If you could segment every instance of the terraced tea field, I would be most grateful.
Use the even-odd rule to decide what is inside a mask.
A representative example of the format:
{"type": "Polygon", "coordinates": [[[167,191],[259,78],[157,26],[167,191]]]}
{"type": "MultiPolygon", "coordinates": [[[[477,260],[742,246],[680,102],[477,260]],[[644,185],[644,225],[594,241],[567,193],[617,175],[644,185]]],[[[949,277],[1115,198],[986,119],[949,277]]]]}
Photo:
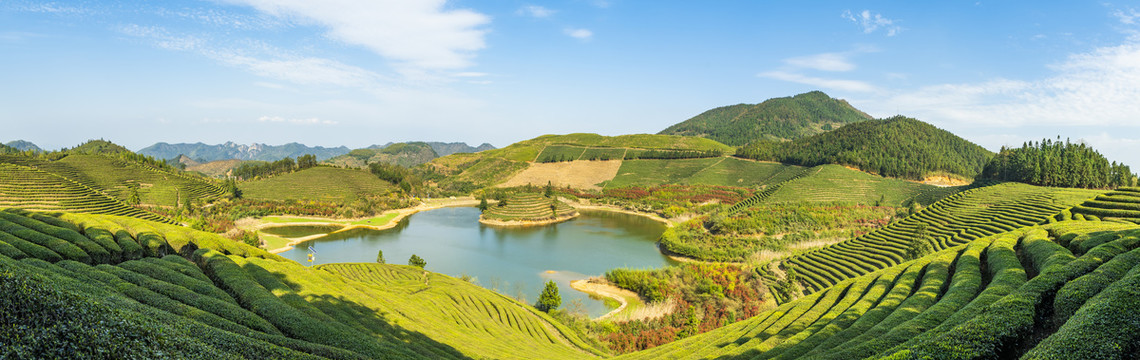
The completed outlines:
{"type": "Polygon", "coordinates": [[[88,186],[58,175],[29,167],[5,163],[0,163],[0,207],[8,207],[53,212],[70,212],[130,216],[160,222],[171,222],[171,220],[130,206],[117,199],[108,196],[88,186]]]}
{"type": "Polygon", "coordinates": [[[792,257],[784,262],[796,266],[807,292],[819,291],[845,280],[902,263],[913,238],[923,235],[936,250],[958,246],[983,237],[1045,222],[1053,215],[1100,193],[1101,191],[1037,187],[1018,183],[1004,183],[969,190],[950,195],[915,214],[865,235],[831,246],[792,257]]]}
{"type": "Polygon", "coordinates": [[[364,170],[319,166],[299,171],[270,177],[266,179],[250,181],[239,184],[245,198],[260,200],[291,200],[350,201],[369,195],[383,195],[396,190],[395,186],[364,170]]]}
{"type": "Polygon", "coordinates": [[[0,156],[0,163],[8,163],[31,167],[69,179],[111,197],[119,199],[127,199],[131,188],[137,189],[141,204],[165,206],[174,206],[182,198],[187,197],[203,201],[219,198],[226,192],[212,180],[188,174],[170,171],[102,155],[73,154],[56,161],[49,161],[11,156],[0,156]]]}
{"type": "Polygon", "coordinates": [[[116,216],[65,214],[60,218],[11,210],[0,211],[0,289],[6,294],[0,301],[7,327],[0,329],[6,344],[0,351],[1,357],[51,358],[65,350],[68,357],[100,357],[113,350],[114,357],[156,358],[172,353],[183,358],[361,359],[366,358],[448,359],[477,358],[584,358],[603,355],[573,332],[526,305],[459,280],[407,266],[374,264],[337,264],[311,269],[260,250],[207,233],[175,226],[116,216]]]}
{"type": "Polygon", "coordinates": [[[573,217],[577,215],[577,211],[565,203],[537,194],[518,194],[507,199],[504,205],[493,206],[487,209],[482,216],[486,219],[504,221],[531,221],[573,217]]]}
{"type": "Polygon", "coordinates": [[[1124,187],[1108,193],[1098,196],[1094,199],[1087,201],[1072,209],[1071,214],[1079,219],[1100,220],[1106,220],[1117,219],[1140,224],[1140,188],[1132,187],[1124,187]]]}
{"type": "Polygon", "coordinates": [[[752,318],[713,331],[619,358],[640,359],[679,358],[820,359],[982,359],[990,358],[1055,359],[1129,358],[1140,346],[1140,335],[1134,327],[1140,316],[1135,309],[1140,281],[1140,228],[1130,224],[1067,221],[981,237],[899,265],[838,281],[835,285],[752,318]],[[1071,253],[1065,246],[1066,240],[1094,234],[1103,235],[1097,245],[1086,252],[1071,253]]]}

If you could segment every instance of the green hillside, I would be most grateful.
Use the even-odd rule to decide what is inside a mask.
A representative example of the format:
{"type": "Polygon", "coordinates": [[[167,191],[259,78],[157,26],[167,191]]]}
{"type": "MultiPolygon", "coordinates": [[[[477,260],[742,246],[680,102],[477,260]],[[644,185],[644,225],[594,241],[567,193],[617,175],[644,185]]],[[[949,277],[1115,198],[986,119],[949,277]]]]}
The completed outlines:
{"type": "Polygon", "coordinates": [[[381,149],[355,149],[344,155],[337,156],[324,161],[324,163],[340,167],[365,168],[370,164],[377,163],[392,164],[409,167],[425,163],[439,157],[429,144],[422,142],[411,142],[407,143],[396,143],[381,149]]]}
{"type": "Polygon", "coordinates": [[[789,142],[760,141],[741,148],[736,155],[747,158],[807,166],[830,164],[846,165],[884,176],[912,179],[922,179],[926,176],[938,174],[950,174],[971,179],[980,174],[986,164],[993,154],[981,147],[951,133],[915,119],[898,116],[892,118],[854,123],[829,132],[789,142]]]}
{"type": "Polygon", "coordinates": [[[526,168],[529,162],[540,161],[540,156],[550,147],[552,151],[562,151],[573,152],[580,157],[588,148],[600,153],[604,148],[617,150],[623,148],[623,154],[631,152],[641,154],[643,149],[670,153],[687,151],[715,153],[729,153],[734,148],[712,140],[700,138],[664,135],[649,135],[645,134],[612,136],[579,133],[564,135],[546,135],[512,144],[504,148],[487,150],[476,153],[458,153],[436,159],[426,165],[448,177],[440,182],[445,187],[465,188],[469,191],[503,182],[516,173],[526,168]]]}
{"type": "Polygon", "coordinates": [[[71,180],[111,197],[124,201],[128,200],[133,192],[137,192],[141,204],[148,205],[173,206],[180,201],[179,197],[195,199],[202,201],[220,198],[225,195],[224,190],[213,181],[166,167],[133,161],[138,156],[128,152],[113,155],[73,153],[54,161],[14,156],[0,156],[0,163],[7,163],[31,167],[71,180]]]}
{"type": "Polygon", "coordinates": [[[819,90],[788,97],[770,99],[758,104],[741,104],[716,108],[669,127],[659,133],[665,135],[678,135],[704,137],[735,146],[742,146],[760,140],[772,141],[793,140],[825,132],[850,123],[871,120],[870,116],[854,108],[844,100],[832,98],[819,90]]]}
{"type": "Polygon", "coordinates": [[[337,168],[325,166],[319,166],[303,170],[274,176],[262,179],[239,183],[244,198],[258,200],[310,200],[348,202],[371,195],[384,195],[398,189],[392,184],[380,179],[366,170],[337,168]]]}
{"type": "Polygon", "coordinates": [[[406,266],[374,264],[332,264],[313,269],[209,233],[122,217],[65,214],[61,218],[0,210],[0,290],[6,295],[0,298],[0,338],[5,339],[0,358],[176,358],[341,359],[586,358],[601,354],[570,330],[528,306],[460,280],[406,266]]]}
{"type": "Polygon", "coordinates": [[[172,222],[169,219],[132,207],[125,203],[83,184],[58,175],[30,167],[0,162],[0,207],[7,207],[43,211],[88,213],[129,216],[161,222],[172,222]]]}
{"type": "Polygon", "coordinates": [[[1140,338],[1133,325],[1140,320],[1136,295],[1140,279],[1140,230],[1134,225],[1069,221],[1043,226],[1029,227],[982,237],[915,260],[838,282],[833,286],[738,323],[669,344],[621,357],[632,359],[686,358],[818,359],[1125,359],[1135,354],[1140,338]],[[1072,252],[1063,245],[1081,238],[1097,243],[1086,251],[1072,252]]]}

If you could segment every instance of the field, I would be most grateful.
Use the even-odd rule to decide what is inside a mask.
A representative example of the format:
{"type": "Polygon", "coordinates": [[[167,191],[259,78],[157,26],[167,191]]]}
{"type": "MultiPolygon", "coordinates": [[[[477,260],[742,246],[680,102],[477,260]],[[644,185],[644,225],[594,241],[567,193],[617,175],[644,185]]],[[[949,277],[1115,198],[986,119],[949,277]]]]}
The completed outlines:
{"type": "Polygon", "coordinates": [[[1140,231],[1133,225],[1068,221],[985,236],[900,265],[843,280],[835,285],[752,318],[707,333],[622,357],[633,359],[679,358],[834,359],[979,359],[988,358],[1059,359],[1126,358],[1140,346],[1140,336],[1132,326],[1140,317],[1135,309],[1140,275],[1140,231]],[[1071,252],[1063,246],[1067,240],[1099,234],[1097,245],[1086,252],[1071,252]]]}
{"type": "Polygon", "coordinates": [[[1132,187],[1124,187],[1097,197],[1073,208],[1071,213],[1075,215],[1092,220],[1105,220],[1118,219],[1140,224],[1140,188],[1132,187]]]}
{"type": "Polygon", "coordinates": [[[244,182],[239,185],[243,193],[243,197],[258,200],[306,200],[348,202],[370,195],[386,195],[396,189],[393,185],[364,170],[346,169],[321,166],[272,177],[266,179],[244,182]]]}
{"type": "Polygon", "coordinates": [[[560,201],[548,198],[538,194],[519,194],[510,197],[497,205],[489,207],[481,216],[486,219],[504,221],[525,221],[544,220],[576,216],[577,211],[560,201]]]}
{"type": "Polygon", "coordinates": [[[881,177],[850,169],[837,165],[822,165],[811,169],[810,174],[794,181],[794,186],[788,185],[773,193],[768,201],[775,202],[803,201],[818,202],[847,201],[863,204],[876,204],[888,206],[904,206],[909,200],[925,205],[930,204],[946,196],[963,190],[959,187],[938,187],[905,180],[881,177]]]}
{"type": "Polygon", "coordinates": [[[49,161],[16,157],[0,157],[0,162],[4,162],[31,167],[69,179],[111,197],[122,200],[129,199],[130,188],[136,188],[142,205],[175,206],[181,196],[204,201],[219,198],[225,193],[220,186],[207,179],[189,174],[173,172],[103,155],[72,154],[56,161],[49,161]]]}
{"type": "Polygon", "coordinates": [[[87,186],[60,176],[29,167],[4,163],[0,163],[0,207],[8,207],[44,211],[73,212],[130,216],[162,222],[171,222],[171,220],[130,206],[117,199],[108,196],[87,186]]]}
{"type": "Polygon", "coordinates": [[[560,188],[568,186],[579,189],[596,190],[601,189],[596,185],[614,178],[622,164],[621,160],[612,160],[610,161],[580,161],[530,164],[526,169],[516,174],[504,182],[497,185],[499,187],[509,187],[530,185],[543,186],[549,184],[560,188]]]}
{"type": "Polygon", "coordinates": [[[651,186],[665,184],[694,184],[729,186],[752,187],[774,184],[793,176],[805,168],[774,163],[757,162],[728,157],[713,158],[664,160],[630,160],[624,161],[616,176],[606,184],[606,188],[616,188],[630,186],[651,186]]]}
{"type": "Polygon", "coordinates": [[[0,355],[41,358],[67,348],[67,357],[89,357],[112,350],[115,357],[155,358],[172,351],[179,357],[310,358],[531,358],[584,358],[603,354],[572,331],[526,305],[463,281],[401,265],[363,264],[337,264],[311,269],[268,253],[203,232],[124,217],[68,214],[58,218],[36,214],[0,211],[0,288],[7,294],[0,302],[7,326],[0,330],[6,343],[0,355]]]}

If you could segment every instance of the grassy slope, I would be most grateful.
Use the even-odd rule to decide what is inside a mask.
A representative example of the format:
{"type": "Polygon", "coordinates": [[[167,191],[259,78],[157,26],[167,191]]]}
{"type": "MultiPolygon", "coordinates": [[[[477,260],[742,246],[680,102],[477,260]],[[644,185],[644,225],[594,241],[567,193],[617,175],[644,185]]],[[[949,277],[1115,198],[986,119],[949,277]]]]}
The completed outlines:
{"type": "Polygon", "coordinates": [[[79,183],[117,199],[124,200],[128,197],[129,187],[137,186],[141,204],[167,206],[173,206],[178,196],[185,196],[189,194],[192,198],[204,200],[222,196],[223,191],[220,187],[206,179],[191,174],[177,173],[152,168],[102,155],[73,154],[56,161],[48,161],[16,157],[2,157],[0,161],[34,167],[79,183]]]}
{"type": "Polygon", "coordinates": [[[851,201],[863,204],[873,204],[877,202],[887,206],[900,206],[911,199],[924,204],[929,204],[947,195],[960,191],[961,187],[947,187],[943,188],[900,179],[886,178],[850,169],[837,165],[824,165],[812,168],[810,175],[797,180],[773,193],[768,201],[777,202],[807,201],[818,202],[841,201],[851,201]]]}
{"type": "Polygon", "coordinates": [[[503,296],[456,279],[405,266],[373,264],[329,265],[316,270],[214,235],[185,228],[120,217],[66,214],[61,218],[8,212],[0,224],[0,287],[9,290],[0,305],[6,323],[20,326],[0,328],[0,335],[9,340],[0,355],[42,357],[65,353],[72,357],[106,350],[118,357],[307,358],[588,358],[593,350],[568,329],[551,323],[549,317],[503,296]],[[51,246],[39,247],[26,237],[51,246]]]}
{"type": "Polygon", "coordinates": [[[135,208],[90,187],[64,177],[33,168],[19,165],[0,163],[0,207],[5,207],[49,211],[63,211],[130,216],[157,221],[169,222],[169,219],[135,208]]]}
{"type": "Polygon", "coordinates": [[[368,171],[319,166],[296,172],[275,176],[265,179],[246,182],[239,184],[245,198],[263,200],[280,200],[291,199],[337,201],[350,201],[366,195],[380,195],[388,193],[394,189],[393,185],[376,177],[368,171]]]}
{"type": "Polygon", "coordinates": [[[503,148],[483,151],[478,153],[466,153],[454,154],[433,160],[430,164],[445,173],[454,175],[445,181],[454,182],[468,182],[478,186],[487,186],[503,182],[519,171],[525,169],[528,162],[534,162],[547,145],[573,145],[587,147],[627,148],[646,149],[713,150],[730,152],[733,148],[709,139],[664,135],[649,135],[645,134],[614,136],[613,137],[580,133],[564,135],[546,135],[512,144],[503,148]]]}
{"type": "Polygon", "coordinates": [[[1115,303],[1133,304],[1132,291],[1124,290],[1140,279],[1140,231],[1136,226],[1117,223],[1069,221],[993,235],[893,267],[853,278],[755,317],[704,334],[622,357],[634,359],[676,358],[724,358],[791,359],[805,356],[818,359],[879,358],[905,359],[916,358],[938,359],[1015,358],[1027,353],[1033,358],[1063,358],[1067,356],[1121,358],[1135,350],[1140,338],[1126,323],[1137,317],[1130,313],[1112,313],[1115,303]],[[1071,253],[1059,244],[1083,234],[1107,234],[1101,245],[1086,252],[1071,253]],[[1076,309],[1077,316],[1065,318],[1052,315],[1062,299],[1076,309]],[[1097,287],[1077,280],[1087,276],[1099,278],[1097,287]]]}
{"type": "Polygon", "coordinates": [[[667,160],[632,160],[624,161],[616,177],[605,185],[609,188],[632,186],[651,186],[665,184],[696,184],[749,187],[773,184],[788,178],[803,167],[751,161],[728,157],[729,158],[714,158],[667,160]]]}

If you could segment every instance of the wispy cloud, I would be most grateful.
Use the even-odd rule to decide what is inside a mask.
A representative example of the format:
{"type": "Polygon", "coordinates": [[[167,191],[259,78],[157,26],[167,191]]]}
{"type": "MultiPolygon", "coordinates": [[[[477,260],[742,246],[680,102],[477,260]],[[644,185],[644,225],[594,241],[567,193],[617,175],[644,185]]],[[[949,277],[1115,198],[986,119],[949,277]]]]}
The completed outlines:
{"type": "Polygon", "coordinates": [[[583,40],[587,40],[592,38],[593,32],[590,30],[582,28],[566,28],[563,33],[571,37],[583,40]]]}
{"type": "Polygon", "coordinates": [[[813,55],[796,57],[785,59],[785,63],[794,67],[811,69],[823,71],[842,72],[854,70],[857,67],[849,61],[850,53],[824,53],[813,55]]]}
{"type": "Polygon", "coordinates": [[[120,27],[121,33],[151,41],[156,46],[168,50],[194,52],[227,65],[245,69],[257,75],[304,85],[332,85],[363,88],[375,87],[383,80],[382,76],[370,71],[329,59],[293,55],[265,44],[256,44],[246,49],[237,49],[216,47],[207,40],[199,37],[187,35],[176,35],[163,28],[134,25],[120,27]]]}
{"type": "Polygon", "coordinates": [[[324,120],[317,118],[284,118],[277,116],[261,116],[258,120],[259,122],[268,123],[286,123],[300,125],[337,125],[338,121],[324,120]]]}
{"type": "Polygon", "coordinates": [[[40,13],[48,13],[60,15],[85,15],[94,13],[94,10],[84,7],[72,5],[64,5],[54,2],[40,2],[42,3],[22,4],[17,4],[16,9],[20,11],[40,13]]]}
{"type": "Polygon", "coordinates": [[[853,80],[831,79],[807,76],[801,74],[782,71],[770,71],[758,74],[759,77],[767,78],[810,85],[822,88],[854,92],[867,92],[876,91],[875,87],[865,82],[853,80]]]}
{"type": "Polygon", "coordinates": [[[1134,25],[1138,23],[1136,19],[1140,19],[1140,12],[1131,8],[1126,9],[1117,9],[1113,11],[1112,15],[1118,19],[1122,24],[1130,25],[1134,25]]]}
{"type": "Polygon", "coordinates": [[[555,13],[556,11],[550,9],[542,6],[536,5],[526,5],[516,11],[516,14],[523,16],[527,16],[537,18],[545,18],[549,17],[555,13]]]}
{"type": "Polygon", "coordinates": [[[313,24],[327,28],[327,37],[349,44],[362,46],[404,67],[433,70],[464,68],[470,66],[475,52],[484,48],[487,30],[482,28],[490,22],[489,16],[470,10],[453,8],[444,0],[334,0],[317,2],[305,0],[228,0],[232,3],[247,5],[267,14],[302,24],[313,24]]]}
{"type": "Polygon", "coordinates": [[[968,124],[1011,127],[1032,125],[1059,126],[1123,126],[1140,127],[1140,88],[1140,42],[1130,42],[1123,45],[1099,48],[1087,53],[1072,55],[1062,63],[1050,66],[1054,74],[1043,79],[1028,81],[996,79],[974,84],[948,84],[929,86],[894,96],[888,102],[892,104],[905,104],[925,117],[968,124]]]}
{"type": "Polygon", "coordinates": [[[860,26],[865,34],[870,34],[880,29],[884,30],[887,36],[894,36],[901,32],[903,28],[896,24],[897,20],[894,20],[884,17],[879,13],[873,13],[868,10],[864,10],[855,14],[848,9],[842,15],[843,18],[853,22],[860,26]]]}

